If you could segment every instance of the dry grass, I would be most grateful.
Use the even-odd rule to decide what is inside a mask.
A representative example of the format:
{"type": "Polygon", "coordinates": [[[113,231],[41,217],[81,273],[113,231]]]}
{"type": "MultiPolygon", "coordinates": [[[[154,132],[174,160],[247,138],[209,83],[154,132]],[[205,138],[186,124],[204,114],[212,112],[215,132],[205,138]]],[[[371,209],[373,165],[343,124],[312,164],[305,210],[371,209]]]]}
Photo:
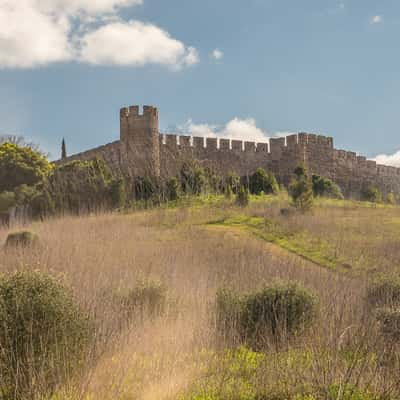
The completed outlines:
{"type": "MultiPolygon", "coordinates": [[[[201,208],[197,209],[158,210],[125,215],[101,215],[82,218],[68,217],[33,224],[27,228],[40,235],[41,245],[31,249],[2,252],[0,256],[0,272],[29,268],[63,275],[83,306],[91,311],[98,321],[100,356],[88,367],[85,375],[60,392],[58,399],[175,399],[192,388],[207,386],[205,378],[210,368],[220,370],[215,386],[224,391],[222,363],[215,367],[215,356],[224,352],[215,340],[212,306],[218,288],[229,286],[241,292],[254,290],[276,278],[299,281],[319,295],[321,305],[319,322],[310,334],[295,343],[288,343],[284,350],[271,350],[270,358],[252,376],[254,385],[264,389],[279,386],[288,390],[306,382],[314,388],[325,388],[334,383],[349,383],[381,393],[388,391],[399,394],[398,369],[377,363],[377,351],[381,354],[389,348],[380,342],[374,321],[364,308],[365,278],[351,279],[344,275],[323,269],[299,257],[240,231],[204,225],[203,223],[239,213],[233,209],[201,208]],[[134,285],[139,279],[158,279],[169,289],[166,313],[156,319],[146,318],[134,321],[121,332],[118,328],[118,316],[102,294],[134,285]]],[[[257,204],[246,213],[272,216],[293,230],[306,229],[312,236],[328,238],[338,251],[353,259],[364,257],[374,260],[384,259],[383,269],[399,264],[400,250],[395,244],[400,209],[348,209],[330,206],[318,209],[313,217],[298,216],[287,220],[279,216],[276,206],[257,204]]],[[[8,231],[0,228],[0,242],[4,242],[8,231]]]]}

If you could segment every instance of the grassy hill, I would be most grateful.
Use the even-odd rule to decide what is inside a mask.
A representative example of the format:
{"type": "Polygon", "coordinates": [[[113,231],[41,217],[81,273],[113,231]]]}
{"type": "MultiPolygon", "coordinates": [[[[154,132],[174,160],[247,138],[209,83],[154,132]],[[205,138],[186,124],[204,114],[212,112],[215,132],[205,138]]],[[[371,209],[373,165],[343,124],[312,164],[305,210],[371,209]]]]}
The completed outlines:
{"type": "MultiPolygon", "coordinates": [[[[108,214],[58,218],[24,227],[36,233],[40,239],[40,246],[2,250],[0,272],[33,269],[63,276],[83,307],[94,317],[96,324],[96,355],[81,374],[59,389],[53,400],[101,399],[105,400],[152,399],[205,400],[392,400],[400,399],[400,342],[390,341],[383,335],[374,310],[366,303],[367,287],[381,274],[400,274],[400,207],[346,201],[318,200],[312,213],[281,212],[289,206],[287,198],[283,195],[252,197],[249,207],[239,208],[223,197],[202,197],[151,210],[138,210],[125,214],[108,214]],[[240,294],[252,293],[278,280],[298,282],[319,298],[319,309],[316,322],[303,334],[280,341],[266,340],[262,349],[238,342],[232,343],[218,336],[215,309],[216,292],[223,287],[240,294]],[[136,309],[115,308],[115,298],[121,298],[135,292],[136,309]]],[[[9,230],[0,229],[0,242],[5,242],[9,230]]]]}

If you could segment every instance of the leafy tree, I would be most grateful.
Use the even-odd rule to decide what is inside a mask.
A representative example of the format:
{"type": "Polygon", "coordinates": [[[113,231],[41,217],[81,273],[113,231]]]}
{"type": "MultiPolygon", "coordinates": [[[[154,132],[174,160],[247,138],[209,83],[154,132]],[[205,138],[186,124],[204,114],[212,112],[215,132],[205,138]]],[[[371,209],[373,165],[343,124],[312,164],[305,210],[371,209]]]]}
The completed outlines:
{"type": "Polygon", "coordinates": [[[263,192],[265,194],[275,194],[279,191],[279,187],[275,177],[271,174],[266,172],[263,168],[258,168],[255,173],[251,176],[250,181],[250,189],[253,194],[259,195],[263,192]]]}
{"type": "Polygon", "coordinates": [[[48,161],[46,157],[39,153],[39,152],[28,147],[22,147],[16,144],[7,142],[0,145],[0,192],[5,191],[12,191],[17,187],[23,184],[32,186],[42,181],[48,176],[52,169],[52,165],[48,161]]]}
{"type": "Polygon", "coordinates": [[[299,166],[294,170],[295,176],[294,180],[290,183],[289,190],[293,201],[293,205],[298,209],[304,212],[312,209],[313,205],[313,188],[311,179],[309,179],[307,171],[304,166],[299,166]]]}
{"type": "Polygon", "coordinates": [[[374,186],[368,186],[362,193],[362,199],[373,203],[380,203],[382,200],[382,194],[378,188],[374,186]]]}
{"type": "Polygon", "coordinates": [[[156,182],[148,177],[137,177],[135,180],[134,184],[134,188],[135,196],[136,200],[143,200],[148,201],[155,197],[158,193],[159,192],[159,188],[156,182]]]}
{"type": "Polygon", "coordinates": [[[312,183],[314,196],[321,196],[333,198],[338,199],[343,199],[343,195],[339,186],[327,178],[321,177],[320,175],[312,174],[312,183]]]}
{"type": "Polygon", "coordinates": [[[61,159],[65,159],[67,158],[67,154],[66,147],[65,139],[63,137],[62,141],[61,152],[61,159]]]}
{"type": "Polygon", "coordinates": [[[206,185],[207,181],[205,174],[205,171],[194,162],[185,162],[182,166],[180,172],[181,186],[184,193],[197,195],[201,193],[204,189],[206,185]]]}

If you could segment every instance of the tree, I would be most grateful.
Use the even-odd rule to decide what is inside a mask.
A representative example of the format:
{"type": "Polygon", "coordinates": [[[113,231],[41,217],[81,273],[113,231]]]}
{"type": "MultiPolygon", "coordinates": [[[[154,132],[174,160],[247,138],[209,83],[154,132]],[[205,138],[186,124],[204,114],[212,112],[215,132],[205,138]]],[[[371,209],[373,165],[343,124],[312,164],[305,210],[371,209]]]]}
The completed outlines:
{"type": "Polygon", "coordinates": [[[44,180],[44,178],[48,176],[52,169],[52,166],[47,159],[47,158],[37,151],[29,147],[22,147],[13,143],[6,142],[0,145],[0,192],[5,191],[12,191],[17,187],[23,184],[30,186],[32,186],[44,180]]]}
{"type": "Polygon", "coordinates": [[[314,196],[321,196],[328,197],[336,199],[343,199],[343,195],[339,186],[328,178],[321,177],[320,175],[312,174],[312,183],[314,196]]]}
{"type": "Polygon", "coordinates": [[[311,180],[308,176],[307,169],[303,166],[299,166],[294,170],[295,176],[294,180],[291,183],[289,189],[293,202],[294,206],[298,209],[304,212],[312,209],[313,205],[313,188],[311,180]]]}
{"type": "Polygon", "coordinates": [[[378,188],[374,186],[368,186],[367,188],[363,190],[362,196],[363,200],[368,201],[374,203],[380,203],[382,200],[382,194],[378,188]]]}
{"type": "Polygon", "coordinates": [[[63,160],[67,158],[67,154],[65,140],[63,137],[62,141],[61,150],[61,159],[63,160]]]}
{"type": "Polygon", "coordinates": [[[250,178],[250,189],[252,194],[260,195],[262,192],[266,194],[275,194],[279,191],[279,187],[275,177],[271,174],[266,172],[264,168],[258,168],[254,174],[250,178]]]}
{"type": "Polygon", "coordinates": [[[241,186],[237,194],[236,199],[236,204],[240,207],[247,207],[249,203],[249,193],[248,189],[243,186],[241,186]]]}
{"type": "Polygon", "coordinates": [[[393,192],[389,192],[391,193],[388,193],[387,198],[387,203],[391,205],[395,205],[397,203],[397,199],[395,194],[393,192]]]}

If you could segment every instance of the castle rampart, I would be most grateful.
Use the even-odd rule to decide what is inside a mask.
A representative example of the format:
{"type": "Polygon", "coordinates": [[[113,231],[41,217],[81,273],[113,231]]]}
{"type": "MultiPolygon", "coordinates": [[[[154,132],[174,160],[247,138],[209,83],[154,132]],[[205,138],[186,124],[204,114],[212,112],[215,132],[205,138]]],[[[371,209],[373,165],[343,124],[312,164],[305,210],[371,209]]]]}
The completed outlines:
{"type": "Polygon", "coordinates": [[[374,185],[381,189],[383,193],[394,192],[400,195],[400,168],[381,165],[355,153],[334,148],[333,138],[303,132],[285,137],[271,138],[269,142],[259,143],[248,141],[184,136],[185,135],[160,134],[158,123],[158,110],[150,106],[143,106],[143,113],[140,113],[139,105],[120,109],[120,140],[70,157],[60,162],[64,163],[72,160],[102,158],[116,171],[121,171],[132,176],[151,176],[167,178],[178,174],[183,163],[189,160],[196,160],[204,166],[212,168],[221,175],[234,172],[242,176],[250,176],[258,167],[262,167],[274,173],[282,184],[288,184],[292,176],[294,168],[300,164],[305,164],[311,172],[331,179],[340,185],[346,196],[358,196],[361,190],[369,185],[374,185]]]}

